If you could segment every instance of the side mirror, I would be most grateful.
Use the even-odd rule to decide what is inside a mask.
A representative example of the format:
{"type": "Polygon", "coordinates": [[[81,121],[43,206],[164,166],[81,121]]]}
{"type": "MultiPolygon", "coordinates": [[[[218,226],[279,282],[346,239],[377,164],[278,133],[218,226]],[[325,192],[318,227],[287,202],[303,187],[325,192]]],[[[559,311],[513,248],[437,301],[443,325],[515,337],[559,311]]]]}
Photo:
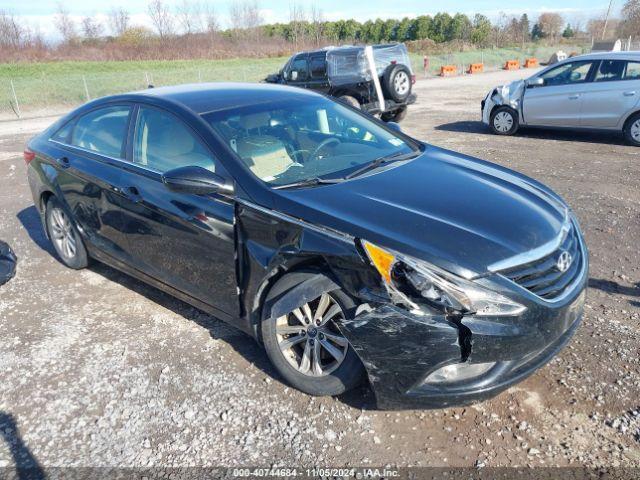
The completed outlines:
{"type": "Polygon", "coordinates": [[[196,166],[187,166],[178,168],[168,171],[162,175],[162,180],[166,187],[173,192],[197,194],[201,194],[222,193],[231,194],[234,190],[233,186],[226,183],[224,178],[206,169],[196,166]]]}
{"type": "Polygon", "coordinates": [[[534,78],[527,80],[527,87],[531,88],[536,87],[544,86],[545,82],[544,78],[538,77],[534,77],[534,78]]]}
{"type": "Polygon", "coordinates": [[[392,129],[399,132],[403,132],[402,131],[400,124],[396,122],[386,122],[387,126],[392,129]]]}

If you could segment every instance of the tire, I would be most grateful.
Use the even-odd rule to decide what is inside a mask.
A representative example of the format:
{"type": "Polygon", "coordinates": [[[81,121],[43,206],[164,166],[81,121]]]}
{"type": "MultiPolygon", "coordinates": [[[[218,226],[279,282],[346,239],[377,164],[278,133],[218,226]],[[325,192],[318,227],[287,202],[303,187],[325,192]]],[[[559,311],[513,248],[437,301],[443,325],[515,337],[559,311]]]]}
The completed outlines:
{"type": "Polygon", "coordinates": [[[630,117],[625,124],[623,131],[625,139],[629,144],[636,146],[640,146],[640,111],[630,117]]]}
{"type": "MultiPolygon", "coordinates": [[[[303,307],[298,310],[298,317],[292,312],[277,318],[263,318],[261,326],[262,339],[267,354],[272,363],[288,384],[305,393],[315,396],[337,396],[360,385],[364,377],[364,367],[350,344],[340,333],[331,319],[318,328],[312,319],[306,327],[304,323],[309,317],[303,312],[307,309],[303,307]],[[340,362],[330,355],[328,350],[324,347],[326,343],[343,354],[340,362]],[[314,345],[320,350],[320,375],[316,369],[314,345]],[[328,335],[339,340],[343,346],[330,339],[328,335]],[[305,355],[308,351],[308,360],[305,365],[305,355]],[[294,344],[290,349],[284,345],[294,344]],[[309,333],[301,334],[302,329],[309,333]]],[[[339,289],[323,295],[308,303],[311,314],[315,313],[325,295],[329,300],[325,312],[326,316],[336,305],[340,312],[331,318],[339,319],[341,315],[345,318],[352,316],[356,306],[352,299],[339,289]]],[[[289,273],[274,285],[272,291],[282,290],[283,282],[290,283],[289,273]]],[[[301,279],[307,279],[317,274],[302,274],[301,279]]],[[[289,291],[300,283],[296,280],[295,284],[283,293],[289,291]]]]}
{"type": "Polygon", "coordinates": [[[88,255],[82,239],[77,230],[72,220],[56,198],[52,196],[46,204],[45,219],[47,232],[55,250],[57,255],[64,265],[73,269],[83,269],[88,265],[89,261],[88,255]]]}
{"type": "Polygon", "coordinates": [[[404,65],[398,64],[388,66],[383,75],[383,87],[387,95],[393,100],[397,102],[403,102],[408,98],[411,93],[412,87],[410,70],[404,65]]]}
{"type": "Polygon", "coordinates": [[[348,95],[343,95],[339,97],[338,96],[338,100],[359,110],[361,109],[361,105],[355,97],[348,95]]]}
{"type": "Polygon", "coordinates": [[[385,122],[394,122],[398,123],[405,119],[407,115],[409,107],[405,106],[391,112],[385,112],[381,115],[381,119],[385,122]]]}
{"type": "Polygon", "coordinates": [[[519,130],[519,120],[517,112],[511,108],[506,106],[501,106],[493,110],[490,117],[490,127],[493,133],[497,135],[508,136],[513,135],[519,130]]]}

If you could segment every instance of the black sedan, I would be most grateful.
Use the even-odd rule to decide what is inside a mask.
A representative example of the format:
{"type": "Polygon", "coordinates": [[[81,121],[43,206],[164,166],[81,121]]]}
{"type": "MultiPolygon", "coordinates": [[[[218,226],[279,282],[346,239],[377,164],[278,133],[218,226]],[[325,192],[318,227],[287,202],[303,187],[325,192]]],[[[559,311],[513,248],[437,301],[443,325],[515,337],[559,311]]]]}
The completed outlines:
{"type": "Polygon", "coordinates": [[[207,84],[160,88],[95,100],[72,112],[30,141],[25,151],[30,187],[47,233],[64,265],[84,269],[92,258],[118,268],[240,328],[260,342],[285,381],[311,395],[338,395],[368,380],[381,408],[455,406],[493,396],[541,367],[568,342],[581,321],[589,259],[577,221],[562,199],[540,183],[504,168],[420,142],[356,110],[309,91],[274,85],[207,84]]]}

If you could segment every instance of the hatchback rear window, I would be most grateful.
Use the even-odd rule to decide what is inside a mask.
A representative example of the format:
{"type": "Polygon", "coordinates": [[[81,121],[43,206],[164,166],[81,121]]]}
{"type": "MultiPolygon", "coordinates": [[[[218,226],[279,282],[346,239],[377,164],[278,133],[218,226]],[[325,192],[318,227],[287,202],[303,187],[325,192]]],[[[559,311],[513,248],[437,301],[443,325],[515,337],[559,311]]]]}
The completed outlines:
{"type": "Polygon", "coordinates": [[[123,148],[128,127],[128,122],[130,111],[130,107],[126,106],[114,106],[94,110],[81,117],[76,121],[75,126],[71,135],[70,144],[84,149],[115,158],[123,158],[123,148]]]}

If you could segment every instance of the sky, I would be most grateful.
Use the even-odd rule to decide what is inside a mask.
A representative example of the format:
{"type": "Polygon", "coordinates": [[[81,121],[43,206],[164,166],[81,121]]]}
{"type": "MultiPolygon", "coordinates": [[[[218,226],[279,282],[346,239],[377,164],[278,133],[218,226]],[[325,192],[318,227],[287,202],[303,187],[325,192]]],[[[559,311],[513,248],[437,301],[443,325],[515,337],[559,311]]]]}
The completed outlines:
{"type": "MultiPolygon", "coordinates": [[[[554,1],[516,0],[451,0],[447,2],[436,2],[421,0],[353,0],[349,2],[342,0],[297,0],[297,4],[302,6],[316,4],[322,11],[325,19],[330,20],[353,18],[363,21],[368,19],[413,17],[424,14],[433,14],[443,10],[453,14],[459,12],[469,14],[482,13],[493,19],[498,17],[502,11],[508,15],[520,15],[526,12],[533,20],[543,11],[555,11],[563,14],[569,22],[581,21],[584,25],[589,18],[604,14],[608,6],[608,0],[558,0],[554,1]]],[[[87,15],[95,16],[99,19],[106,20],[105,14],[113,6],[125,8],[130,14],[133,24],[150,26],[150,22],[146,14],[148,0],[64,0],[63,4],[73,17],[77,19],[87,15]]],[[[58,3],[54,0],[0,0],[0,11],[5,11],[24,18],[31,27],[37,26],[46,38],[55,38],[55,29],[52,22],[58,3]]],[[[259,0],[263,21],[267,23],[288,21],[291,0],[259,0]]],[[[223,28],[227,23],[230,0],[201,0],[214,7],[223,28]]],[[[625,0],[614,0],[614,13],[618,13],[625,0]]],[[[163,0],[169,5],[178,5],[183,0],[163,0]]]]}

